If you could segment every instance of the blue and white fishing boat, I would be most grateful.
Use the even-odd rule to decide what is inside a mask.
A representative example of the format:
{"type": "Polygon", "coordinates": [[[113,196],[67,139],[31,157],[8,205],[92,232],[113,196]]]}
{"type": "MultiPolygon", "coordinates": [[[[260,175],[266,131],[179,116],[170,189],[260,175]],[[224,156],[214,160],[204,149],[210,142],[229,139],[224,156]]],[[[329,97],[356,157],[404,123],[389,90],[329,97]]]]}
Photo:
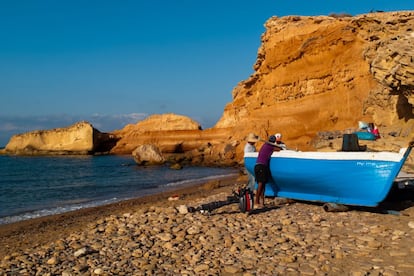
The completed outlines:
{"type": "MultiPolygon", "coordinates": [[[[344,205],[367,206],[376,206],[385,199],[392,187],[394,181],[411,151],[413,142],[406,148],[402,148],[399,152],[346,152],[342,151],[334,152],[306,152],[287,150],[272,153],[270,164],[271,178],[265,189],[265,196],[276,197],[281,197],[299,200],[331,203],[344,205]]],[[[245,153],[244,160],[246,169],[254,175],[254,168],[258,153],[245,153]]]]}

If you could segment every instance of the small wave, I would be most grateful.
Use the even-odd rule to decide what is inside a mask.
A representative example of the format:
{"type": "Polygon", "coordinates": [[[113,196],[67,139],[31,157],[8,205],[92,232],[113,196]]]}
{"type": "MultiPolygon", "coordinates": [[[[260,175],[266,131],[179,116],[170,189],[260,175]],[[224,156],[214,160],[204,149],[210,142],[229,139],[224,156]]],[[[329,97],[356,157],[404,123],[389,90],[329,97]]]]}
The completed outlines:
{"type": "Polygon", "coordinates": [[[184,187],[196,184],[200,184],[207,181],[223,179],[229,177],[237,176],[237,173],[226,173],[228,174],[213,175],[202,177],[176,181],[160,185],[151,185],[144,188],[143,187],[135,193],[126,195],[119,195],[116,197],[110,199],[89,201],[86,199],[77,199],[68,204],[61,206],[33,211],[28,211],[17,215],[13,215],[2,217],[0,217],[0,225],[13,223],[17,222],[51,215],[55,215],[87,208],[101,206],[134,198],[138,198],[144,196],[154,194],[179,187],[184,187]]]}
{"type": "Polygon", "coordinates": [[[0,225],[4,224],[8,224],[17,222],[37,218],[52,215],[60,214],[72,211],[80,210],[81,209],[100,206],[110,204],[121,200],[117,198],[113,198],[104,200],[90,202],[86,203],[61,206],[55,208],[38,210],[37,211],[27,212],[19,215],[9,216],[4,217],[0,218],[0,225]]]}

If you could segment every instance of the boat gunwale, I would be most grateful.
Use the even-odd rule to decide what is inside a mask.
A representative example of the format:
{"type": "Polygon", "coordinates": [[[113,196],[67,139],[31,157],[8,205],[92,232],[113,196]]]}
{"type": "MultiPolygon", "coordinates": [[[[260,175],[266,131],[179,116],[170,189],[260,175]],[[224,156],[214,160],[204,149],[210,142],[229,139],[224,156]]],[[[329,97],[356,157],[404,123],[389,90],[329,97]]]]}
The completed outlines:
{"type": "MultiPolygon", "coordinates": [[[[406,152],[408,148],[401,148],[399,152],[384,152],[386,151],[378,152],[347,152],[343,151],[331,152],[302,151],[284,150],[272,153],[272,158],[292,158],[301,159],[324,160],[337,160],[339,161],[352,160],[356,161],[359,160],[382,161],[399,162],[403,159],[406,152]]],[[[244,157],[251,157],[255,158],[258,156],[258,152],[248,152],[244,154],[244,157]]]]}

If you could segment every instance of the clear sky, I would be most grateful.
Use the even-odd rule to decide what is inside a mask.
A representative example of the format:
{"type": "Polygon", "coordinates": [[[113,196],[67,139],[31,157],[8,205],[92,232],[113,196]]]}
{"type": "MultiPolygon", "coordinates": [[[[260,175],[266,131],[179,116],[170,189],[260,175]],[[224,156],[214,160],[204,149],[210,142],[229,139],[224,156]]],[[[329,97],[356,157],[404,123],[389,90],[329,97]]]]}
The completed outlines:
{"type": "Polygon", "coordinates": [[[251,0],[137,0],[133,1],[77,0],[66,1],[18,0],[12,1],[0,0],[0,146],[4,146],[13,134],[34,130],[68,126],[77,121],[86,120],[102,131],[111,131],[143,119],[152,114],[175,113],[188,116],[199,122],[204,129],[213,126],[221,116],[225,105],[232,100],[231,93],[236,84],[252,75],[264,22],[272,16],[299,15],[328,15],[334,13],[345,13],[354,15],[376,11],[414,10],[413,0],[342,1],[318,0],[289,1],[251,0]]]}

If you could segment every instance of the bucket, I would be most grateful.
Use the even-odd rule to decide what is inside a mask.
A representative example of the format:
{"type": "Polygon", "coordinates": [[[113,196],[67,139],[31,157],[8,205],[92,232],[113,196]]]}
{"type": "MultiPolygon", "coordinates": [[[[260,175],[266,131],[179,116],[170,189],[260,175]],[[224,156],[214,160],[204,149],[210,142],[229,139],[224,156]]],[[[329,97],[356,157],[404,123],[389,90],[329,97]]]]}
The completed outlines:
{"type": "Polygon", "coordinates": [[[359,151],[361,150],[359,144],[358,137],[357,135],[353,133],[354,134],[344,134],[343,137],[342,147],[342,151],[359,151]]]}

